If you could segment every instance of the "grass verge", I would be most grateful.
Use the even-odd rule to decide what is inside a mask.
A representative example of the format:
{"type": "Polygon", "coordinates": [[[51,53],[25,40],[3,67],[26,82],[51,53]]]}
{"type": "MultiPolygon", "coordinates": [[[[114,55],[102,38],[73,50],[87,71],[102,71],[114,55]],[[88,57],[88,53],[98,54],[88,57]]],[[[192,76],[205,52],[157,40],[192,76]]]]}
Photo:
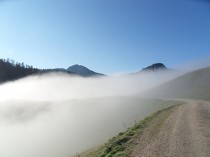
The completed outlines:
{"type": "Polygon", "coordinates": [[[174,101],[170,102],[174,104],[174,105],[165,109],[158,111],[147,117],[135,124],[135,125],[124,132],[119,133],[116,137],[114,137],[108,141],[108,142],[103,145],[94,148],[77,155],[75,156],[78,157],[127,157],[131,156],[132,149],[136,146],[138,138],[139,140],[145,130],[147,130],[146,134],[149,139],[147,139],[147,142],[151,142],[155,137],[159,131],[164,122],[174,111],[177,107],[179,105],[183,104],[183,102],[174,101]]]}

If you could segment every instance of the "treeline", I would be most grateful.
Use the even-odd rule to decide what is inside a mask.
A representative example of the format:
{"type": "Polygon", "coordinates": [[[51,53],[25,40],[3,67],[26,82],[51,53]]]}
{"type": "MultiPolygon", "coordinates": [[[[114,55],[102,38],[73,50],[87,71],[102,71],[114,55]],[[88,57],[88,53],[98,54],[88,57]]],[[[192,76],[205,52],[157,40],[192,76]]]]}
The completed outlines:
{"type": "Polygon", "coordinates": [[[36,69],[38,68],[33,68],[33,66],[25,65],[24,63],[20,63],[13,61],[15,60],[9,59],[0,59],[0,83],[7,82],[5,81],[10,81],[25,77],[42,71],[43,70],[36,69]]]}

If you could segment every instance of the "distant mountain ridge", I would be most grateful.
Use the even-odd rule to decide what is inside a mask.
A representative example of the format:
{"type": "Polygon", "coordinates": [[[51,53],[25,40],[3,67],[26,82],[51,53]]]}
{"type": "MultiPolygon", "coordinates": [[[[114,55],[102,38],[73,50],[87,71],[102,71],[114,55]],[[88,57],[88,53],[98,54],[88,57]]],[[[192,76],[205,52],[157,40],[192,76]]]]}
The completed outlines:
{"type": "Polygon", "coordinates": [[[85,77],[106,76],[103,74],[97,73],[81,65],[76,65],[78,64],[69,67],[68,69],[61,68],[49,69],[41,69],[33,68],[32,66],[26,65],[23,63],[18,63],[11,59],[0,59],[0,83],[3,83],[8,81],[12,81],[26,77],[32,75],[37,75],[54,72],[65,73],[69,75],[75,76],[75,75],[83,77],[85,77]]]}
{"type": "MultiPolygon", "coordinates": [[[[25,63],[20,63],[13,61],[15,60],[10,59],[4,60],[6,59],[0,59],[0,83],[3,83],[9,81],[13,81],[27,76],[41,74],[49,73],[54,72],[65,73],[69,75],[75,76],[88,77],[94,77],[107,76],[89,69],[86,67],[85,66],[76,64],[71,66],[66,69],[65,68],[45,69],[40,69],[34,68],[31,66],[23,64],[25,63]]],[[[151,72],[166,70],[169,69],[162,63],[156,63],[142,69],[142,71],[151,72]]],[[[138,74],[140,72],[138,72],[134,74],[138,74]]]]}

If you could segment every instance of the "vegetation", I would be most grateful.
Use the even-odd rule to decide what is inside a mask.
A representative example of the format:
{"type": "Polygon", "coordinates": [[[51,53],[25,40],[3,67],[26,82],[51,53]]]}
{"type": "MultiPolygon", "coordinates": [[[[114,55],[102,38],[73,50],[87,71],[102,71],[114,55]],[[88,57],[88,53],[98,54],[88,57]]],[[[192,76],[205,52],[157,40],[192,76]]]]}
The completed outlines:
{"type": "Polygon", "coordinates": [[[29,75],[31,75],[39,72],[40,70],[37,69],[32,67],[33,66],[25,65],[24,63],[20,63],[16,62],[15,64],[15,61],[10,59],[4,60],[6,59],[0,59],[0,83],[6,82],[7,81],[11,81],[28,76],[29,75]]]}
{"type": "Polygon", "coordinates": [[[194,71],[191,72],[181,76],[173,80],[163,84],[158,87],[155,88],[146,92],[146,96],[147,95],[151,97],[153,96],[156,97],[180,98],[198,99],[210,101],[210,68],[203,68],[205,69],[201,69],[194,71]]]}
{"type": "Polygon", "coordinates": [[[41,69],[33,68],[33,66],[30,66],[23,63],[19,63],[14,61],[15,60],[9,59],[0,59],[0,83],[3,83],[9,81],[13,81],[27,76],[35,74],[39,74],[51,72],[64,72],[69,74],[73,74],[71,72],[65,71],[58,69],[41,69]]]}
{"type": "Polygon", "coordinates": [[[136,139],[139,139],[139,136],[141,136],[144,130],[148,127],[151,127],[149,128],[150,134],[150,139],[154,138],[158,131],[158,130],[166,119],[172,113],[175,106],[182,104],[182,102],[172,101],[169,102],[174,104],[174,106],[158,111],[149,116],[137,123],[126,131],[122,133],[120,133],[115,137],[114,137],[108,141],[108,142],[101,146],[96,147],[80,154],[77,154],[76,157],[129,157],[133,148],[135,147],[136,143],[136,139]],[[156,120],[155,125],[151,125],[152,121],[153,121],[156,120]]]}

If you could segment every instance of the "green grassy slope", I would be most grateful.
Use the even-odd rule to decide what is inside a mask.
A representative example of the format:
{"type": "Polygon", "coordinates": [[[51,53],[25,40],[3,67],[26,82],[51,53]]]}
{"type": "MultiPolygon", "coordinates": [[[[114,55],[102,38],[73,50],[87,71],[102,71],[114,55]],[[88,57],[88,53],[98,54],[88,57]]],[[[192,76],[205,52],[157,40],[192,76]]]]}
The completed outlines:
{"type": "Polygon", "coordinates": [[[173,80],[163,84],[157,87],[146,92],[146,95],[149,96],[160,97],[179,98],[190,98],[195,99],[210,100],[210,67],[208,68],[206,68],[194,71],[183,75],[173,80]]]}

